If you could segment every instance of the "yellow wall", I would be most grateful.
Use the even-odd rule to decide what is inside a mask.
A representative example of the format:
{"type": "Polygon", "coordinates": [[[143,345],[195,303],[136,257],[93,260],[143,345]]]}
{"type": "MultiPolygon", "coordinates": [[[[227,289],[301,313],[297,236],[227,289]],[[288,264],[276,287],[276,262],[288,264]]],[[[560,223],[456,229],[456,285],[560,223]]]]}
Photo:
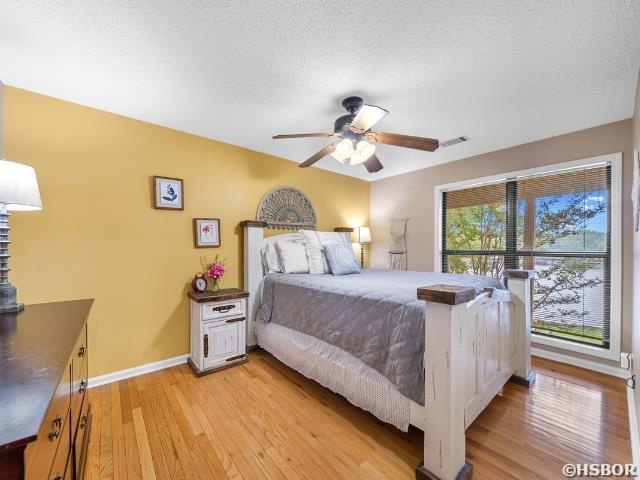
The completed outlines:
{"type": "Polygon", "coordinates": [[[293,162],[10,87],[4,87],[4,158],[31,165],[36,169],[43,203],[43,211],[14,214],[11,218],[11,282],[17,286],[20,302],[34,303],[91,297],[96,299],[90,319],[91,377],[187,353],[189,346],[187,284],[199,267],[199,256],[220,254],[228,259],[228,273],[223,280],[222,287],[242,287],[242,233],[238,225],[241,220],[254,218],[260,197],[271,188],[285,184],[299,188],[309,197],[318,214],[319,228],[329,230],[336,226],[369,224],[369,183],[315,168],[301,170],[293,162]],[[181,212],[152,209],[152,175],[184,178],[185,210],[181,212]],[[220,217],[223,245],[218,249],[194,249],[192,225],[193,217],[220,217]]]}

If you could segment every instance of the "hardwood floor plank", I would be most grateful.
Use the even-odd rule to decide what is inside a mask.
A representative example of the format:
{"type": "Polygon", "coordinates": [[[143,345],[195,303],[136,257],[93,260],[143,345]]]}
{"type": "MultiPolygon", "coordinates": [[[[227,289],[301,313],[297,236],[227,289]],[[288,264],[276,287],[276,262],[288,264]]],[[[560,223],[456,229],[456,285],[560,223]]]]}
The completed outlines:
{"type": "Polygon", "coordinates": [[[120,392],[120,382],[110,384],[111,402],[111,421],[112,441],[113,463],[113,476],[114,480],[127,480],[126,450],[125,449],[124,426],[122,419],[120,392]]]}
{"type": "MultiPolygon", "coordinates": [[[[159,403],[158,397],[162,394],[162,389],[158,387],[156,388],[147,388],[142,392],[143,412],[145,412],[145,419],[148,415],[154,419],[157,427],[157,433],[168,473],[168,478],[173,479],[184,479],[185,477],[177,452],[172,439],[172,435],[159,403]]],[[[156,473],[158,464],[154,461],[156,468],[156,473]]],[[[168,421],[174,421],[171,416],[168,421]]]]}
{"type": "Polygon", "coordinates": [[[138,452],[140,459],[141,475],[143,480],[156,480],[156,475],[147,432],[141,407],[139,406],[132,410],[132,415],[138,452]]]}
{"type": "Polygon", "coordinates": [[[100,463],[101,431],[102,412],[101,411],[102,404],[101,387],[90,389],[87,396],[92,405],[92,423],[88,447],[87,461],[85,469],[85,480],[98,480],[100,477],[100,463]]]}
{"type": "MultiPolygon", "coordinates": [[[[251,352],[249,363],[197,379],[185,364],[91,390],[96,427],[92,428],[87,479],[141,478],[154,479],[208,478],[224,480],[413,479],[416,466],[422,458],[422,432],[412,427],[408,433],[403,433],[355,407],[342,398],[287,367],[264,351],[251,352]]],[[[565,463],[631,463],[625,387],[623,380],[538,358],[533,361],[539,378],[531,390],[509,383],[467,430],[467,458],[474,466],[474,480],[562,478],[561,469],[565,463]]]]}
{"type": "Polygon", "coordinates": [[[99,478],[107,480],[113,479],[113,444],[112,431],[111,408],[111,385],[104,385],[101,387],[101,416],[100,441],[100,459],[99,478]]]}

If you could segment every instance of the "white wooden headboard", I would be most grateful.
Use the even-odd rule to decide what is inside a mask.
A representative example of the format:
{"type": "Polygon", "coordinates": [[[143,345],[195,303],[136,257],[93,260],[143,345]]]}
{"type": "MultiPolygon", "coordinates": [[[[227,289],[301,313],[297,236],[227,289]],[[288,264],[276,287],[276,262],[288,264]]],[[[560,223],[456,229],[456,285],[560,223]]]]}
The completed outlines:
{"type": "MultiPolygon", "coordinates": [[[[257,310],[260,303],[261,286],[262,280],[265,274],[262,259],[262,251],[268,243],[273,243],[278,240],[301,240],[305,237],[299,233],[288,233],[268,236],[264,237],[264,231],[267,226],[265,222],[250,220],[241,222],[244,233],[244,289],[249,292],[249,296],[247,304],[246,321],[247,329],[246,336],[247,346],[252,346],[257,345],[257,341],[254,330],[254,324],[257,314],[257,310]]],[[[351,243],[349,232],[338,232],[344,236],[346,242],[351,243]]]]}

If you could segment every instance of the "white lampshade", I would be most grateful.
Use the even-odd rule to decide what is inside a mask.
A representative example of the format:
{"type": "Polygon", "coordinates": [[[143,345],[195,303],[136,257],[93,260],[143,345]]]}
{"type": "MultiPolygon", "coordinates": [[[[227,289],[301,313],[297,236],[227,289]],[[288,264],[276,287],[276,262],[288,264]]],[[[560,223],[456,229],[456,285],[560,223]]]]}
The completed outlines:
{"type": "Polygon", "coordinates": [[[363,227],[360,227],[356,228],[356,235],[357,243],[367,243],[371,242],[371,236],[370,229],[371,228],[362,226],[363,227]]]}
{"type": "Polygon", "coordinates": [[[20,211],[40,210],[42,206],[35,170],[30,166],[2,159],[0,159],[0,204],[5,204],[7,210],[20,211]]]}

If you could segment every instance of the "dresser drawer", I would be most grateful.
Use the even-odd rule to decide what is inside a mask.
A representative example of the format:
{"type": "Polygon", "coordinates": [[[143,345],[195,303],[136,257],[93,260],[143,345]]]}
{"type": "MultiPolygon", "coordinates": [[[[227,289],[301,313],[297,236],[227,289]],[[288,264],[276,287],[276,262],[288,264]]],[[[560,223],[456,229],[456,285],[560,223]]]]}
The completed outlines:
{"type": "Polygon", "coordinates": [[[244,303],[242,300],[232,300],[227,302],[209,303],[201,305],[202,313],[202,320],[209,320],[233,316],[240,316],[244,315],[244,311],[243,307],[244,303]]]}
{"type": "MultiPolygon", "coordinates": [[[[69,362],[64,375],[51,401],[37,437],[37,441],[29,446],[26,453],[27,459],[26,478],[39,480],[48,478],[56,452],[60,448],[64,436],[69,437],[68,415],[71,401],[71,362],[69,362]]],[[[68,440],[65,448],[69,446],[68,440]]]]}
{"type": "Polygon", "coordinates": [[[71,438],[74,439],[77,431],[80,420],[80,410],[86,395],[87,385],[87,362],[83,361],[79,367],[79,372],[77,376],[75,375],[71,397],[72,398],[71,405],[71,438]]]}
{"type": "Polygon", "coordinates": [[[72,472],[67,471],[71,469],[69,460],[70,446],[70,435],[67,422],[59,440],[59,444],[51,470],[51,471],[48,477],[40,477],[43,478],[49,478],[49,480],[64,480],[72,477],[72,472]]]}

